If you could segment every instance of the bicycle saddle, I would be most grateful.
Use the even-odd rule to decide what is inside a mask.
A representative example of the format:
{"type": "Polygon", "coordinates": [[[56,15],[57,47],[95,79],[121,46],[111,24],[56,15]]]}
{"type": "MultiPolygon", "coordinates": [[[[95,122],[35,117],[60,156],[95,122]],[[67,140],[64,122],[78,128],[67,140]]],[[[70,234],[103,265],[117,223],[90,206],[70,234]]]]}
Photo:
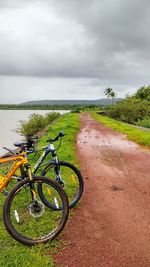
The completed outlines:
{"type": "Polygon", "coordinates": [[[28,143],[26,142],[17,142],[13,144],[15,145],[14,146],[22,148],[23,147],[29,146],[28,145],[28,143]]]}

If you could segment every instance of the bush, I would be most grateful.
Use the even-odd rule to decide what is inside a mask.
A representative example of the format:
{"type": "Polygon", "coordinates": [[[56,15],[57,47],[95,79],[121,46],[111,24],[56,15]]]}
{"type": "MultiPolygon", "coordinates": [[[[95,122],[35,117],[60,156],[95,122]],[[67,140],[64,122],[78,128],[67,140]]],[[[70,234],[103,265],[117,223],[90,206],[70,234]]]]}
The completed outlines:
{"type": "Polygon", "coordinates": [[[150,128],[150,118],[146,118],[142,120],[139,120],[137,123],[137,125],[142,126],[148,128],[150,128]]]}
{"type": "Polygon", "coordinates": [[[109,116],[112,118],[128,123],[135,124],[139,121],[144,119],[150,117],[150,102],[145,100],[142,101],[138,99],[127,99],[123,101],[116,104],[117,105],[112,106],[108,112],[109,116]]]}
{"type": "Polygon", "coordinates": [[[44,128],[61,115],[59,114],[61,113],[52,112],[54,113],[48,113],[44,115],[39,115],[41,114],[34,113],[29,116],[29,120],[28,121],[22,120],[20,121],[20,125],[16,131],[18,133],[24,135],[33,135],[37,133],[39,131],[44,128]]]}
{"type": "Polygon", "coordinates": [[[150,100],[150,85],[146,86],[144,86],[140,87],[137,91],[133,96],[133,97],[138,98],[142,100],[145,99],[146,100],[150,100]]]}

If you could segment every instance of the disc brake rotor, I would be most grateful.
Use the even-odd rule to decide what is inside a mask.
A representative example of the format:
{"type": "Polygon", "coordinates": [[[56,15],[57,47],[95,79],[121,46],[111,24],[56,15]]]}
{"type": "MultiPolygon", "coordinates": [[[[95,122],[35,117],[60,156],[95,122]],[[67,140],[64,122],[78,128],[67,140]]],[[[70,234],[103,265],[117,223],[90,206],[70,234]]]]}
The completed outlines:
{"type": "Polygon", "coordinates": [[[36,205],[33,203],[32,202],[29,206],[29,212],[31,215],[32,216],[35,218],[42,216],[42,215],[44,212],[44,204],[42,202],[38,201],[36,205]]]}

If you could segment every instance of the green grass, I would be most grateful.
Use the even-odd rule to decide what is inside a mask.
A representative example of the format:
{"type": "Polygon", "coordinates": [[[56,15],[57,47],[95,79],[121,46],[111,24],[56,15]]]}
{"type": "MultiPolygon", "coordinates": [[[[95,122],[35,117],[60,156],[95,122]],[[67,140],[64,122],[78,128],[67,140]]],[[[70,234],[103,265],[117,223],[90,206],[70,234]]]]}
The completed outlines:
{"type": "MultiPolygon", "coordinates": [[[[65,161],[68,161],[74,164],[78,165],[78,163],[76,157],[76,150],[75,146],[76,142],[76,134],[78,133],[79,129],[79,121],[78,114],[74,113],[70,113],[63,115],[59,118],[58,118],[56,123],[50,125],[47,130],[47,134],[40,138],[39,142],[38,143],[38,148],[44,147],[45,146],[49,144],[45,141],[50,138],[54,138],[59,132],[60,131],[64,131],[62,132],[66,135],[62,138],[62,143],[59,149],[58,154],[59,158],[65,161]]],[[[39,154],[36,155],[38,156],[31,155],[32,160],[32,164],[33,166],[36,162],[39,156],[39,154]]],[[[58,141],[54,143],[56,149],[59,144],[59,141],[58,141]]],[[[51,158],[52,157],[48,156],[47,159],[51,158]]]]}
{"type": "Polygon", "coordinates": [[[148,131],[136,128],[135,126],[129,125],[125,123],[117,121],[108,117],[99,115],[94,112],[91,112],[91,114],[94,118],[108,127],[114,130],[122,133],[127,135],[127,138],[132,141],[136,142],[139,144],[147,146],[150,146],[150,132],[148,132],[148,131]]]}
{"type": "MultiPolygon", "coordinates": [[[[40,245],[33,247],[28,247],[16,241],[9,235],[5,229],[2,218],[2,214],[3,204],[5,200],[5,196],[1,194],[0,195],[1,218],[0,223],[0,242],[1,246],[0,253],[0,267],[15,267],[19,266],[24,267],[36,267],[41,266],[47,267],[47,266],[51,267],[55,266],[52,258],[50,254],[58,249],[60,245],[60,241],[54,240],[45,244],[40,245]]],[[[79,129],[79,122],[78,115],[74,113],[70,113],[62,116],[57,119],[53,124],[49,126],[47,135],[42,137],[39,142],[39,146],[46,146],[46,139],[50,137],[54,137],[61,129],[66,135],[63,139],[62,144],[58,154],[61,159],[71,162],[77,165],[76,152],[75,145],[76,139],[76,135],[79,129]]],[[[32,159],[32,165],[36,160],[37,159],[32,159]]]]}
{"type": "Polygon", "coordinates": [[[136,124],[143,127],[150,128],[150,118],[145,118],[145,119],[138,121],[136,124]]]}

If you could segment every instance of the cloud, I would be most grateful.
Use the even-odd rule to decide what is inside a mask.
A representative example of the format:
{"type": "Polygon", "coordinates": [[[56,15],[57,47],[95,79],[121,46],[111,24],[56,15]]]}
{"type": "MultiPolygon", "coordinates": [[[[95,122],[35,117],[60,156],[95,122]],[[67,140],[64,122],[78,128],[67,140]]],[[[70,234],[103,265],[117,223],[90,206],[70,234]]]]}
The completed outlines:
{"type": "Polygon", "coordinates": [[[12,11],[12,9],[5,9],[0,16],[0,25],[4,25],[4,20],[6,20],[7,24],[0,32],[1,41],[0,46],[0,55],[1,59],[0,66],[0,75],[15,75],[38,76],[64,77],[69,76],[80,76],[80,70],[83,69],[81,75],[85,77],[84,68],[85,63],[82,60],[85,50],[90,43],[83,33],[83,27],[75,22],[66,18],[64,19],[58,16],[52,6],[50,7],[42,3],[37,3],[36,5],[32,3],[20,8],[20,6],[12,11]],[[71,71],[71,64],[73,69],[77,71],[71,71]]]}
{"type": "Polygon", "coordinates": [[[127,90],[130,86],[133,88],[149,83],[150,55],[149,51],[150,41],[149,29],[150,25],[150,18],[149,14],[150,4],[149,0],[121,0],[92,0],[78,0],[74,1],[66,0],[60,0],[56,1],[52,0],[6,0],[4,1],[0,0],[0,74],[3,78],[12,76],[21,78],[25,81],[30,77],[32,78],[30,84],[34,84],[34,77],[41,78],[42,86],[44,88],[46,80],[49,79],[49,84],[57,85],[57,79],[63,79],[66,83],[66,88],[72,83],[72,88],[77,84],[76,80],[85,82],[83,89],[90,96],[88,88],[93,88],[97,93],[97,87],[102,88],[109,86],[115,86],[119,92],[121,90],[127,90]]]}
{"type": "Polygon", "coordinates": [[[29,77],[11,76],[6,78],[6,76],[0,76],[0,85],[1,83],[0,92],[0,103],[20,103],[31,100],[58,99],[62,100],[63,99],[95,99],[99,98],[104,95],[103,91],[103,86],[100,85],[99,82],[96,84],[94,79],[78,78],[80,79],[72,78],[47,78],[29,77]],[[95,90],[92,89],[94,85],[95,90]],[[13,84],[13,89],[12,87],[13,84]]]}

